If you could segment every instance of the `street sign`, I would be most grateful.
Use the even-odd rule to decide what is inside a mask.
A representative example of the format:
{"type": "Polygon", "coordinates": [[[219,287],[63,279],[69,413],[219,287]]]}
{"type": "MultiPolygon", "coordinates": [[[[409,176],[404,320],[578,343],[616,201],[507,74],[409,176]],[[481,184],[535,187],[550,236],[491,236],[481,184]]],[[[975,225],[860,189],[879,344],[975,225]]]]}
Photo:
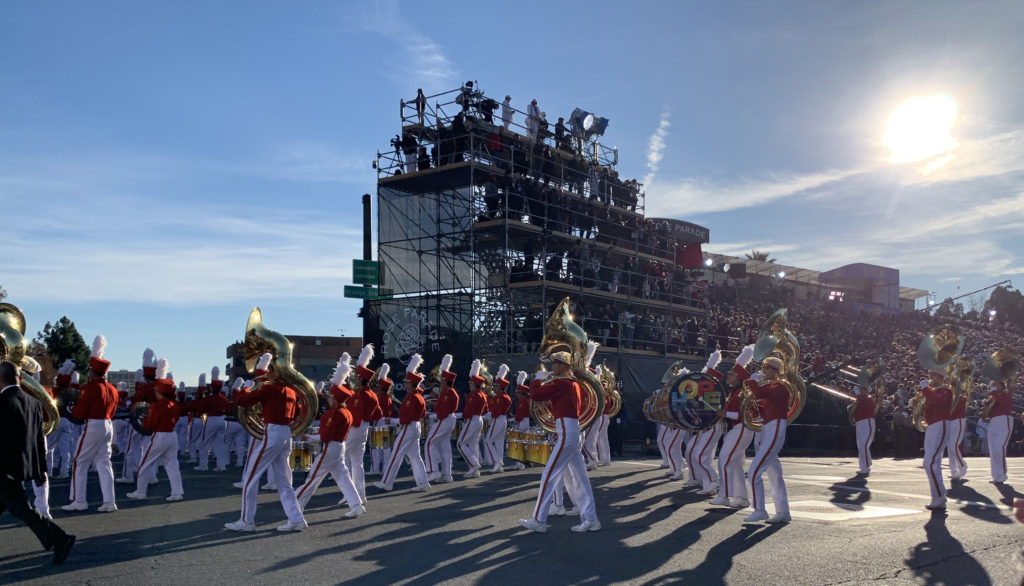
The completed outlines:
{"type": "Polygon", "coordinates": [[[370,260],[365,260],[353,259],[353,282],[356,284],[377,285],[379,281],[379,262],[370,260]]]}
{"type": "Polygon", "coordinates": [[[376,300],[378,297],[378,289],[370,287],[344,285],[344,298],[351,298],[371,300],[376,300]]]}
{"type": "Polygon", "coordinates": [[[381,287],[377,289],[378,293],[378,299],[388,299],[392,298],[394,293],[393,289],[381,287]]]}

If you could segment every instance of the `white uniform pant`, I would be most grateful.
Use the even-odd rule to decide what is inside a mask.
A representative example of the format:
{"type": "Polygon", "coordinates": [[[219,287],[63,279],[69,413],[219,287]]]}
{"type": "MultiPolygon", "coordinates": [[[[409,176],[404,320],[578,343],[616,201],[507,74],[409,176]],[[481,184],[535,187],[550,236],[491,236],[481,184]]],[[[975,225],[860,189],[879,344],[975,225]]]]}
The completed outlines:
{"type": "Polygon", "coordinates": [[[148,479],[154,476],[158,465],[162,465],[167,473],[171,488],[171,495],[184,495],[178,459],[178,442],[177,433],[173,432],[156,432],[150,438],[145,450],[139,468],[136,492],[146,495],[149,483],[148,479]]]}
{"type": "Polygon", "coordinates": [[[491,462],[496,466],[503,465],[505,454],[505,441],[507,429],[507,416],[502,415],[493,419],[490,427],[485,445],[488,451],[491,462]]]}
{"type": "Polygon", "coordinates": [[[126,443],[122,465],[122,470],[121,477],[133,480],[142,458],[143,450],[143,440],[145,437],[135,431],[135,429],[130,427],[126,443]]]}
{"type": "Polygon", "coordinates": [[[520,421],[516,425],[516,429],[521,431],[525,431],[529,430],[530,426],[530,419],[531,418],[527,417],[520,421]]]}
{"type": "Polygon", "coordinates": [[[991,474],[994,481],[1003,482],[1007,479],[1006,456],[1007,447],[1011,436],[1012,420],[1009,415],[993,416],[988,423],[987,438],[989,450],[991,474]]]}
{"type": "Polygon", "coordinates": [[[75,428],[81,427],[74,424],[62,417],[59,421],[56,433],[56,444],[55,459],[53,466],[59,469],[61,477],[65,477],[69,475],[71,470],[73,450],[75,446],[77,437],[75,428]]]}
{"type": "MultiPolygon", "coordinates": [[[[36,485],[35,481],[31,481],[35,498],[34,503],[35,507],[41,515],[48,518],[51,517],[49,506],[49,491],[50,483],[48,477],[46,482],[41,486],[36,485]]],[[[44,445],[47,449],[47,454],[51,453],[51,443],[45,435],[44,438],[44,445]]],[[[48,465],[47,475],[49,476],[52,465],[48,465]]]]}
{"type": "Polygon", "coordinates": [[[462,432],[458,442],[457,446],[463,458],[471,469],[480,467],[480,454],[479,450],[480,436],[482,425],[482,417],[478,415],[471,417],[468,421],[464,421],[462,432]]]}
{"type": "Polygon", "coordinates": [[[90,465],[95,466],[99,480],[104,503],[115,503],[114,482],[114,476],[110,459],[111,455],[111,445],[113,437],[113,426],[111,420],[105,419],[90,419],[85,422],[82,433],[79,438],[75,452],[72,469],[73,476],[70,489],[70,498],[71,502],[86,503],[87,477],[90,465]]]}
{"type": "Polygon", "coordinates": [[[963,457],[962,446],[961,447],[965,428],[965,418],[947,420],[947,429],[946,433],[947,439],[946,451],[948,456],[951,477],[956,479],[964,477],[967,472],[967,464],[963,457]]]}
{"type": "Polygon", "coordinates": [[[224,437],[225,448],[227,452],[228,462],[230,462],[231,451],[236,454],[236,465],[241,466],[244,464],[247,452],[247,440],[250,436],[246,432],[241,423],[236,420],[228,420],[226,426],[224,437]]]}
{"type": "Polygon", "coordinates": [[[450,477],[452,473],[452,460],[451,437],[456,421],[454,415],[450,414],[446,417],[435,423],[429,433],[424,450],[427,459],[426,464],[428,471],[432,473],[438,472],[445,477],[450,477]]]}
{"type": "Polygon", "coordinates": [[[876,431],[876,421],[874,417],[870,417],[855,422],[856,441],[857,445],[859,460],[859,470],[868,471],[872,464],[872,459],[870,449],[874,439],[876,431]]]}
{"type": "Polygon", "coordinates": [[[771,421],[765,424],[761,432],[761,442],[751,463],[748,473],[751,484],[751,499],[753,508],[758,511],[765,511],[765,501],[763,475],[767,471],[771,487],[771,492],[777,514],[789,514],[788,496],[783,477],[783,472],[778,455],[784,444],[787,426],[787,420],[783,418],[771,421]]]}
{"type": "Polygon", "coordinates": [[[187,454],[188,432],[188,418],[182,415],[175,424],[174,432],[175,432],[178,444],[178,451],[182,454],[187,454]]]}
{"type": "Polygon", "coordinates": [[[556,434],[556,441],[549,459],[542,473],[539,492],[532,516],[537,522],[546,523],[555,490],[559,487],[562,476],[568,474],[565,478],[565,486],[570,492],[570,496],[580,509],[580,516],[585,521],[597,521],[596,508],[592,490],[581,449],[580,433],[578,420],[574,419],[560,418],[555,420],[556,434]]]}
{"type": "Polygon", "coordinates": [[[744,468],[746,450],[753,438],[753,432],[746,428],[742,423],[737,423],[725,434],[719,455],[720,490],[719,495],[728,498],[748,498],[744,468]]]}
{"type": "Polygon", "coordinates": [[[425,466],[419,451],[420,421],[414,421],[405,425],[400,425],[396,442],[384,471],[383,483],[388,486],[392,486],[399,471],[403,458],[409,461],[417,487],[427,483],[425,466]]]}
{"type": "Polygon", "coordinates": [[[201,417],[194,417],[190,420],[189,437],[189,451],[191,459],[198,461],[199,453],[201,448],[204,429],[204,423],[201,417]]]}
{"type": "Polygon", "coordinates": [[[687,457],[692,477],[701,483],[702,489],[706,491],[711,489],[711,485],[718,482],[718,476],[713,465],[714,457],[721,434],[721,427],[717,423],[710,428],[699,432],[688,446],[687,457]]]}
{"type": "MultiPolygon", "coordinates": [[[[663,446],[663,457],[667,460],[669,468],[673,475],[681,475],[686,472],[687,462],[683,455],[683,445],[690,440],[691,436],[690,432],[680,429],[672,429],[665,427],[665,433],[662,439],[663,446]]],[[[691,463],[691,478],[693,473],[691,463]]]]}
{"type": "Polygon", "coordinates": [[[228,463],[228,453],[226,445],[224,441],[224,436],[226,429],[226,421],[224,416],[208,416],[203,435],[203,442],[200,449],[199,458],[199,466],[204,467],[208,466],[210,450],[212,450],[216,457],[216,468],[225,468],[228,463]]]}
{"type": "Polygon", "coordinates": [[[126,419],[113,419],[114,431],[114,443],[120,453],[124,454],[127,450],[128,437],[132,428],[129,421],[126,419]]]}
{"type": "Polygon", "coordinates": [[[655,425],[657,430],[656,439],[656,443],[663,462],[663,465],[671,468],[671,465],[668,453],[668,444],[665,436],[668,434],[668,427],[659,423],[655,425]]]}
{"type": "MultiPolygon", "coordinates": [[[[241,477],[241,480],[243,487],[247,477],[248,469],[248,463],[252,461],[252,455],[262,441],[256,439],[247,433],[246,436],[248,439],[248,445],[244,464],[246,466],[243,470],[241,477]]],[[[267,482],[271,484],[275,484],[272,469],[269,468],[266,470],[267,482]]],[[[260,477],[255,480],[259,481],[260,477]]]]}
{"type": "Polygon", "coordinates": [[[925,432],[924,443],[924,467],[929,480],[929,487],[933,501],[946,497],[946,490],[941,470],[942,456],[947,443],[947,421],[940,421],[928,425],[925,432]]]}
{"type": "Polygon", "coordinates": [[[597,450],[599,463],[603,465],[611,462],[610,444],[608,436],[608,431],[610,420],[609,414],[602,414],[600,418],[598,434],[598,441],[597,450]]]}
{"type": "Polygon", "coordinates": [[[359,494],[361,502],[366,502],[365,485],[365,471],[363,465],[366,443],[367,431],[369,427],[369,421],[364,421],[358,426],[352,427],[345,442],[344,456],[351,475],[353,484],[359,494]]]}
{"type": "Polygon", "coordinates": [[[360,497],[352,481],[350,473],[344,461],[344,445],[337,441],[330,441],[316,458],[304,484],[296,491],[296,495],[300,509],[304,509],[315,492],[329,474],[333,477],[340,491],[348,503],[350,509],[365,503],[360,497]]]}
{"type": "Polygon", "coordinates": [[[601,458],[598,447],[599,427],[600,419],[596,419],[593,423],[584,433],[584,437],[582,450],[587,465],[595,464],[599,462],[601,458]]]}
{"type": "Polygon", "coordinates": [[[240,519],[245,523],[253,525],[255,518],[259,480],[264,471],[272,471],[275,484],[285,513],[290,523],[295,524],[305,523],[302,512],[298,504],[292,484],[292,473],[288,460],[292,448],[291,429],[289,425],[267,424],[265,438],[258,442],[246,467],[246,474],[243,483],[243,499],[240,519]]]}
{"type": "Polygon", "coordinates": [[[489,427],[487,424],[491,423],[491,417],[489,413],[481,416],[481,426],[478,434],[479,438],[479,442],[477,444],[477,453],[481,466],[491,466],[493,463],[486,445],[489,431],[489,427]],[[485,430],[485,426],[487,426],[487,430],[485,430]]]}

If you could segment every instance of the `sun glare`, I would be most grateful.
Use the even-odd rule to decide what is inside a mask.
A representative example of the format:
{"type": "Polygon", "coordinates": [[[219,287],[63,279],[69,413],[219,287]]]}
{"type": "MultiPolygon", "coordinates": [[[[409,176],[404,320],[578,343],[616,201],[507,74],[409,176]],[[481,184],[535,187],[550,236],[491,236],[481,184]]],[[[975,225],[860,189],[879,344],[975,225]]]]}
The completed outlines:
{"type": "Polygon", "coordinates": [[[957,100],[947,92],[930,96],[918,96],[907,99],[894,110],[890,116],[882,136],[882,143],[891,150],[890,161],[896,163],[920,161],[951,150],[956,144],[950,133],[958,112],[957,100]]]}

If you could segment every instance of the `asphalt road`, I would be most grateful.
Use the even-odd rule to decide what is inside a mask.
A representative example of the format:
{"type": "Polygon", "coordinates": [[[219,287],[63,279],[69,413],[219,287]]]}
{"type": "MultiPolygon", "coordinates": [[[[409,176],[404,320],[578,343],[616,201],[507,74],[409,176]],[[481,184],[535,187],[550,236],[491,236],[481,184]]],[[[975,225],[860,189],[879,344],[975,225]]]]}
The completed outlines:
{"type": "Polygon", "coordinates": [[[101,501],[94,476],[90,482],[90,511],[72,514],[58,510],[65,501],[68,480],[55,480],[52,501],[56,522],[79,538],[66,564],[53,567],[30,531],[9,515],[0,516],[0,583],[55,584],[169,584],[250,583],[267,584],[394,583],[645,584],[693,583],[698,584],[1020,584],[1024,572],[1018,559],[1024,542],[1024,526],[1013,520],[1010,506],[1014,496],[1024,498],[1013,486],[1024,486],[1024,459],[1009,460],[1009,484],[990,485],[987,459],[969,458],[968,482],[953,487],[948,512],[931,513],[923,508],[930,498],[920,460],[879,459],[867,480],[855,478],[856,459],[783,458],[794,522],[781,526],[742,523],[747,512],[708,506],[705,500],[665,476],[655,460],[618,460],[591,473],[603,530],[582,535],[568,531],[577,519],[553,516],[547,535],[523,531],[515,521],[530,514],[537,492],[539,467],[436,486],[424,493],[409,492],[412,477],[404,470],[391,494],[369,487],[368,513],[356,519],[344,519],[336,486],[325,482],[306,510],[309,527],[304,532],[282,534],[273,529],[286,520],[275,493],[261,492],[256,533],[242,534],[222,530],[223,524],[239,517],[240,491],[231,487],[240,471],[196,473],[183,462],[186,501],[165,503],[169,490],[164,474],[145,501],[129,501],[124,485],[117,485],[119,511],[105,514],[94,511],[101,501]]]}

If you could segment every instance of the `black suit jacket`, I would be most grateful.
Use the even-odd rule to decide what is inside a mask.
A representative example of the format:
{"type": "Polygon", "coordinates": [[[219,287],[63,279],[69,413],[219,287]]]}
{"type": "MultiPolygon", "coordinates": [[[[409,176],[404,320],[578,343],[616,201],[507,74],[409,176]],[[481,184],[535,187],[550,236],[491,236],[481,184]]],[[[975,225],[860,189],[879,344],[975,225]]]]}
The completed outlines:
{"type": "Polygon", "coordinates": [[[19,386],[11,385],[0,391],[0,469],[0,475],[8,476],[18,481],[29,480],[43,480],[46,468],[45,459],[46,452],[42,430],[42,408],[38,401],[22,390],[19,386]]]}

